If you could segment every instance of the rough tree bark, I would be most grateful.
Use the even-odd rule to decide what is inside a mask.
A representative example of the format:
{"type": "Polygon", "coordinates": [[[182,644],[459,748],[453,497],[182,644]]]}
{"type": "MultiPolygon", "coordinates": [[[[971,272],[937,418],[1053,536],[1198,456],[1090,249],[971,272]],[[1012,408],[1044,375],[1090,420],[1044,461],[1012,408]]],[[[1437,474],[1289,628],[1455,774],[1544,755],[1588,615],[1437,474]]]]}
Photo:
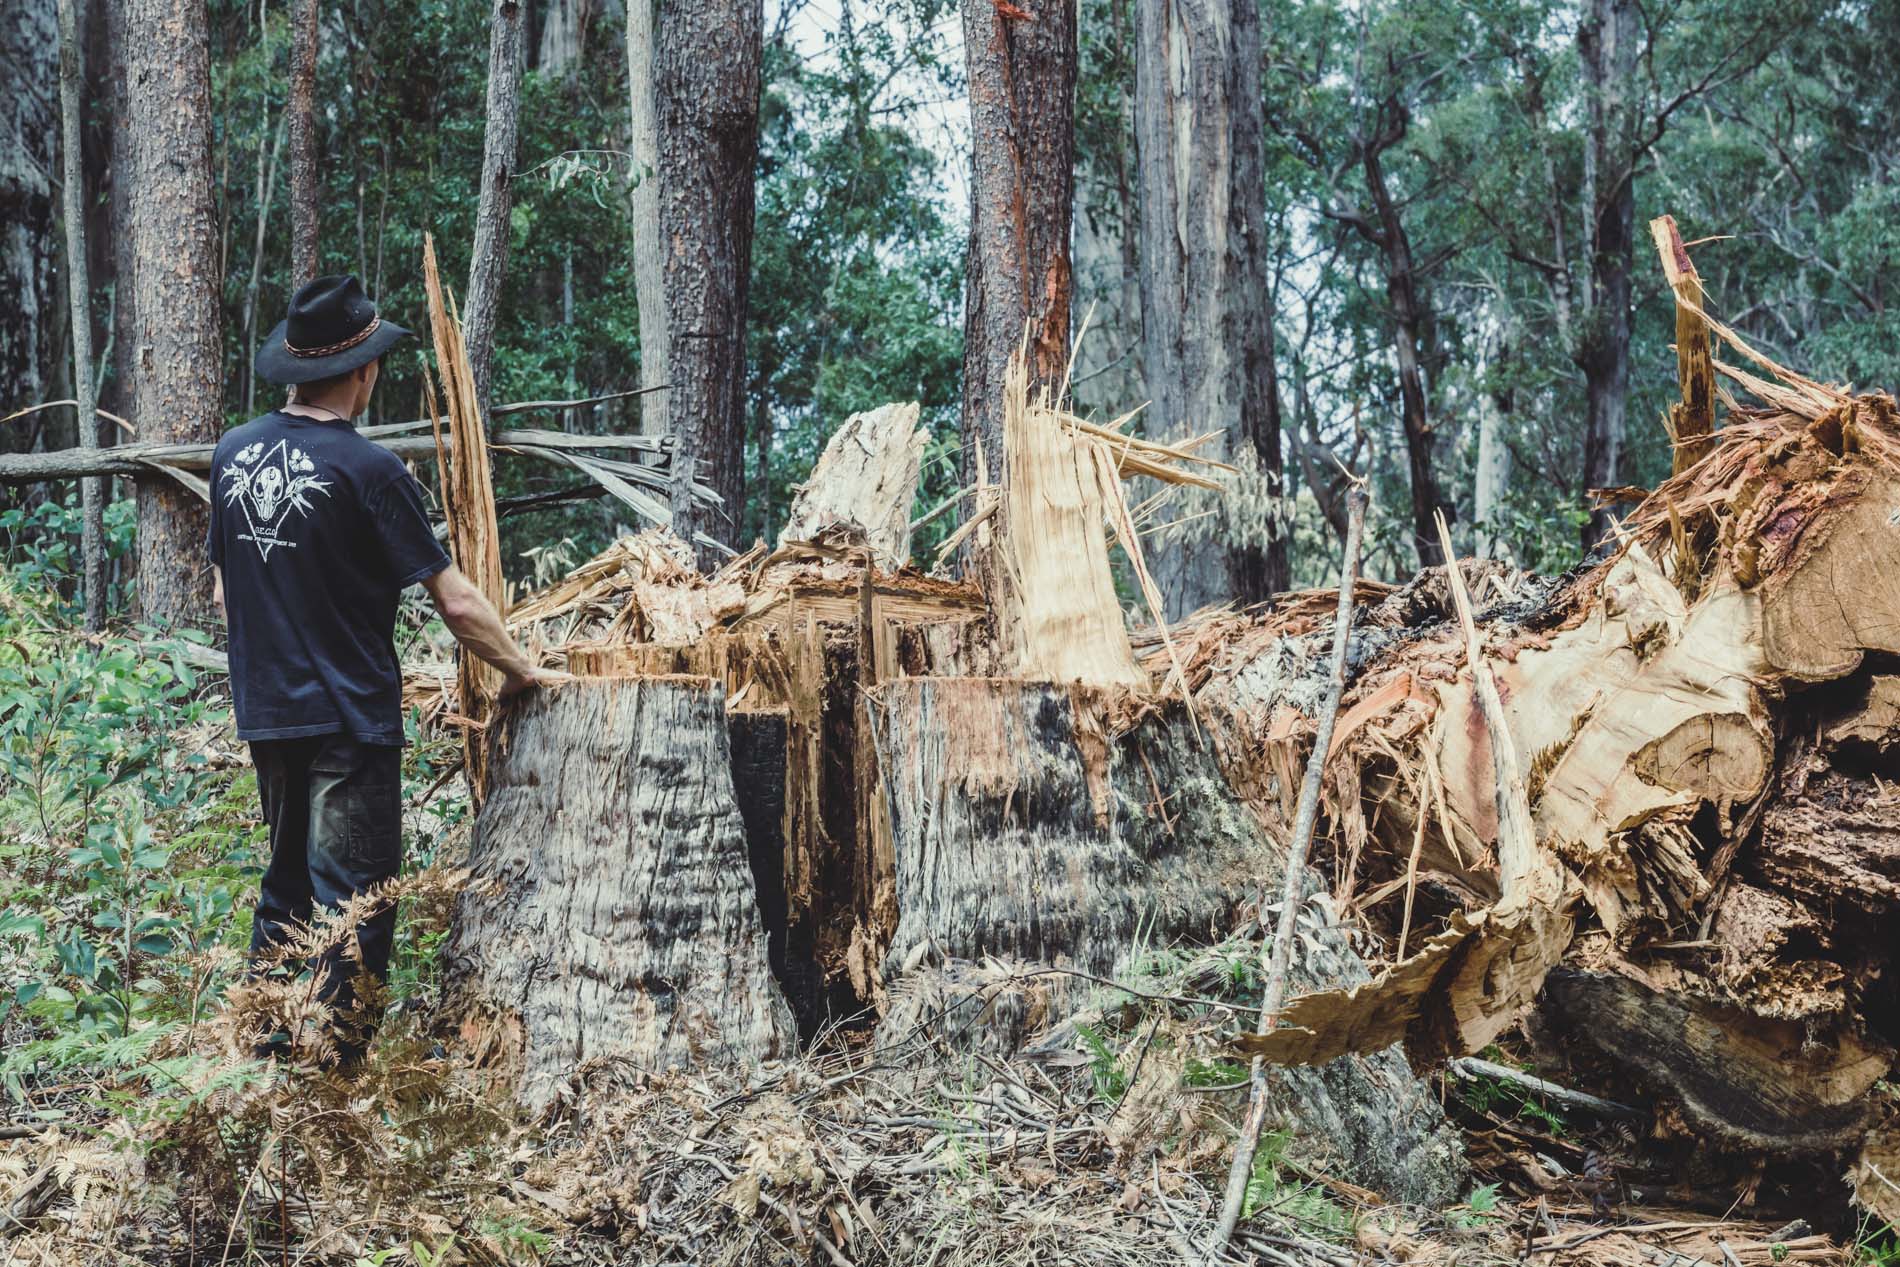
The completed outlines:
{"type": "Polygon", "coordinates": [[[290,8],[290,70],[287,109],[290,171],[291,281],[293,290],[320,275],[320,241],[319,216],[320,186],[315,98],[315,86],[318,55],[318,0],[292,0],[290,8]]]}
{"type": "MultiPolygon", "coordinates": [[[[947,1038],[1003,1050],[1062,1019],[1093,986],[1048,968],[1114,977],[1138,947],[1206,944],[1223,938],[1258,885],[1277,891],[1285,863],[1228,784],[1185,709],[1173,704],[1119,734],[1106,723],[1104,696],[1081,687],[975,678],[909,678],[883,684],[868,699],[890,815],[897,921],[883,965],[892,998],[881,1033],[900,1038],[921,1022],[939,1027],[947,1038]],[[990,955],[1029,974],[1011,983],[975,966],[990,955]]],[[[1438,1203],[1455,1195],[1464,1174],[1459,1147],[1429,1088],[1396,1049],[1316,1067],[1272,1069],[1276,1108],[1334,1144],[1354,1178],[1401,1199],[1438,1203]]],[[[1291,979],[1300,990],[1366,980],[1367,970],[1340,930],[1322,917],[1303,917],[1291,979]]],[[[1314,873],[1307,893],[1325,888],[1314,873]]]]}
{"type": "MultiPolygon", "coordinates": [[[[58,38],[54,0],[23,0],[0,9],[0,64],[8,68],[9,88],[0,95],[0,413],[46,399],[53,366],[53,334],[47,327],[46,314],[56,312],[53,270],[56,246],[52,189],[58,38]]],[[[18,449],[34,429],[14,423],[0,429],[0,449],[18,449]]]]}
{"type": "Polygon", "coordinates": [[[754,187],[764,16],[760,0],[710,0],[706,3],[661,5],[654,43],[653,86],[658,128],[658,226],[664,249],[663,285],[667,314],[668,432],[675,440],[673,507],[675,532],[688,541],[697,531],[732,544],[744,508],[745,338],[755,198],[754,187]],[[724,501],[719,513],[710,513],[691,496],[690,479],[703,462],[706,482],[724,501]]]}
{"type": "MultiPolygon", "coordinates": [[[[136,319],[132,369],[139,380],[134,425],[141,441],[212,442],[221,428],[218,247],[210,172],[209,58],[204,0],[127,0],[124,58],[131,145],[129,225],[136,319]]],[[[138,599],[142,618],[158,625],[208,621],[210,613],[209,569],[201,557],[206,514],[200,501],[168,479],[151,478],[138,482],[138,599]]]]}
{"type": "MultiPolygon", "coordinates": [[[[67,274],[71,327],[73,391],[80,448],[93,451],[98,447],[91,345],[90,284],[85,204],[80,101],[84,86],[76,0],[59,0],[60,60],[59,80],[64,218],[66,222],[67,274]]],[[[95,632],[103,628],[105,615],[105,581],[103,539],[103,490],[97,478],[81,481],[82,507],[81,555],[86,629],[95,632]]]]}
{"type": "MultiPolygon", "coordinates": [[[[641,387],[652,391],[668,385],[668,316],[665,286],[665,258],[661,249],[658,118],[654,84],[655,10],[659,0],[629,0],[627,11],[627,49],[630,101],[630,144],[634,174],[630,200],[636,292],[638,307],[641,387]]],[[[664,396],[644,400],[640,413],[642,433],[656,436],[666,431],[668,415],[664,396]]]]}
{"type": "MultiPolygon", "coordinates": [[[[1582,342],[1576,359],[1585,376],[1586,406],[1582,490],[1614,486],[1618,479],[1618,460],[1625,429],[1629,365],[1631,281],[1635,246],[1634,171],[1636,158],[1635,83],[1642,18],[1636,0],[1590,0],[1576,37],[1583,72],[1586,119],[1585,174],[1589,269],[1582,342]]],[[[1583,545],[1587,551],[1609,533],[1612,507],[1597,508],[1583,529],[1583,545]]]]}
{"type": "Polygon", "coordinates": [[[501,718],[491,749],[491,785],[470,845],[471,880],[461,897],[448,947],[448,990],[457,1013],[490,1020],[469,1022],[504,1063],[519,1063],[518,1097],[531,1106],[544,1105],[583,1059],[624,1056],[647,1068],[771,1058],[789,1054],[795,1037],[791,1014],[768,968],[768,948],[734,785],[724,685],[707,678],[587,678],[525,698],[501,718]]]}
{"type": "Polygon", "coordinates": [[[989,480],[1002,478],[1002,393],[1010,356],[1028,336],[1032,399],[1037,386],[1060,384],[1069,353],[1071,285],[1070,237],[1074,198],[1074,90],[1078,68],[1075,0],[1026,0],[1022,5],[1000,5],[991,0],[963,0],[962,8],[973,148],[971,231],[966,276],[964,377],[962,406],[963,470],[966,485],[976,476],[975,448],[980,444],[989,480]]]}
{"type": "Polygon", "coordinates": [[[496,0],[492,11],[482,180],[464,322],[464,330],[477,401],[484,419],[488,413],[495,327],[510,238],[511,197],[518,140],[523,16],[520,0],[496,0]]]}
{"type": "Polygon", "coordinates": [[[1184,519],[1206,508],[1219,513],[1192,520],[1151,547],[1152,568],[1173,619],[1214,602],[1261,600],[1288,586],[1285,527],[1277,511],[1282,469],[1264,208],[1264,128],[1259,66],[1259,12],[1255,0],[1159,0],[1140,6],[1136,26],[1135,122],[1139,159],[1142,320],[1150,433],[1181,438],[1213,430],[1223,437],[1206,455],[1238,463],[1250,478],[1225,494],[1190,500],[1179,512],[1184,519]]]}

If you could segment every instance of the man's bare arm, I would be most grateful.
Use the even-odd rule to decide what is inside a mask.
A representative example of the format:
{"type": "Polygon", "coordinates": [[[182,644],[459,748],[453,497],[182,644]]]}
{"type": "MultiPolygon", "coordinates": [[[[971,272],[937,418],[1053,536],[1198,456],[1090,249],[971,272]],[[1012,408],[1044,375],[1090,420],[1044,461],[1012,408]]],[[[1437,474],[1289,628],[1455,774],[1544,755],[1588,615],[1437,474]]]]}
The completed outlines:
{"type": "Polygon", "coordinates": [[[214,578],[213,601],[222,621],[228,625],[228,614],[226,610],[221,567],[214,564],[213,569],[214,578]]]}
{"type": "Polygon", "coordinates": [[[505,679],[500,694],[504,699],[532,686],[566,680],[567,675],[537,668],[513,641],[495,608],[468,577],[453,565],[422,582],[448,629],[466,649],[503,672],[505,679]]]}

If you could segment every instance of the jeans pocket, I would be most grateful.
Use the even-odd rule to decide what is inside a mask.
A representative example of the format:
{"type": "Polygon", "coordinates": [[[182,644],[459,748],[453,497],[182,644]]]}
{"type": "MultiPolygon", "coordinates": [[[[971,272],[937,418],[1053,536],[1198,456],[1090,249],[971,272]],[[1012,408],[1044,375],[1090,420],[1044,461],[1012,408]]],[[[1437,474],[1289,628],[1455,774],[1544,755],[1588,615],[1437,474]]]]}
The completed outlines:
{"type": "Polygon", "coordinates": [[[362,884],[393,876],[399,868],[401,835],[400,748],[364,744],[339,738],[326,743],[311,765],[313,793],[312,845],[341,860],[362,884]]]}

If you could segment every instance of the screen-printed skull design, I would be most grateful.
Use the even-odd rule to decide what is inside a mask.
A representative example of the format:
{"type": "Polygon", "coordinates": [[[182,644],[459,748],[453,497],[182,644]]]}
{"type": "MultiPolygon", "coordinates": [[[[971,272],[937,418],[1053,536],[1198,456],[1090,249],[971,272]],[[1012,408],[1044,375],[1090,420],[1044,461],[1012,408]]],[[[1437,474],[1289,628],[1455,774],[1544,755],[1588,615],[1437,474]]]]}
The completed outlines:
{"type": "Polygon", "coordinates": [[[308,494],[319,493],[329,497],[330,482],[317,476],[318,463],[301,450],[288,450],[287,442],[280,440],[266,453],[261,442],[245,446],[222,471],[223,501],[243,516],[247,531],[240,532],[240,539],[253,542],[265,560],[278,545],[295,545],[296,523],[314,509],[308,494]],[[299,512],[298,517],[287,514],[293,508],[299,512]]]}
{"type": "Polygon", "coordinates": [[[274,519],[284,494],[285,484],[282,469],[276,466],[268,466],[256,471],[252,484],[252,492],[258,516],[265,521],[274,519]]]}

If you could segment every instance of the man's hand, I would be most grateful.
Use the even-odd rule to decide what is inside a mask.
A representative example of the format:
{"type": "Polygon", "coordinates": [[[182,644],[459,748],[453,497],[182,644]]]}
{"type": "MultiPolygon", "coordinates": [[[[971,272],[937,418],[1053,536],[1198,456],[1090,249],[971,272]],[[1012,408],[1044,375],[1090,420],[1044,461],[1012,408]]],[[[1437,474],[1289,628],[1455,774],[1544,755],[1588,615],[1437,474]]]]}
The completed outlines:
{"type": "Polygon", "coordinates": [[[508,671],[498,693],[498,700],[507,701],[533,688],[554,686],[573,681],[573,676],[561,671],[527,666],[524,671],[508,671]]]}

